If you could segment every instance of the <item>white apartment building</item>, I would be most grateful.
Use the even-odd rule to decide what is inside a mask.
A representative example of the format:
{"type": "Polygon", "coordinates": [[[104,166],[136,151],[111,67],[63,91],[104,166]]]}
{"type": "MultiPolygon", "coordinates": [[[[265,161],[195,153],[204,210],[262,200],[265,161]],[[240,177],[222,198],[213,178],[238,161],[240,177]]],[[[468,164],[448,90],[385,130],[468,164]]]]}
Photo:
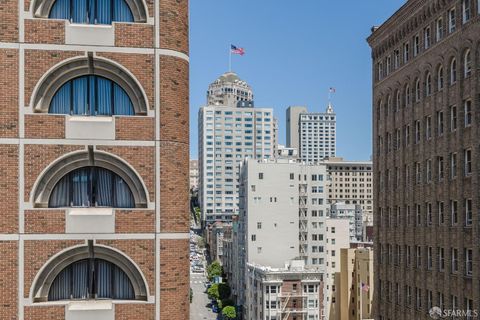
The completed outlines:
{"type": "MultiPolygon", "coordinates": [[[[349,247],[350,240],[348,219],[329,219],[330,207],[327,203],[328,178],[325,164],[306,164],[287,159],[267,159],[263,160],[247,159],[240,169],[240,208],[237,237],[233,239],[233,245],[238,247],[239,255],[231,255],[234,259],[238,259],[242,262],[231,264],[239,266],[240,277],[245,277],[248,271],[240,265],[248,263],[275,268],[283,268],[286,262],[293,259],[302,260],[308,270],[313,269],[326,276],[328,286],[323,290],[330,295],[330,275],[335,273],[338,264],[335,260],[335,254],[343,247],[349,247]]],[[[245,279],[239,278],[232,286],[238,297],[238,305],[245,305],[245,279]]],[[[326,294],[323,304],[326,308],[330,300],[326,294]]]]}
{"type": "Polygon", "coordinates": [[[199,175],[198,164],[198,160],[190,160],[189,175],[189,180],[190,190],[196,190],[198,189],[199,181],[199,175]]]}
{"type": "Polygon", "coordinates": [[[323,161],[327,166],[327,170],[330,176],[331,182],[328,192],[328,200],[330,204],[340,203],[360,205],[363,212],[363,221],[364,225],[373,225],[373,188],[372,161],[348,161],[338,157],[331,157],[323,161]]]}
{"type": "MultiPolygon", "coordinates": [[[[202,219],[208,223],[215,221],[231,221],[233,215],[238,214],[238,167],[245,158],[263,159],[273,157],[275,144],[273,108],[253,108],[253,102],[244,100],[245,96],[249,99],[254,96],[250,93],[243,95],[245,85],[235,74],[229,73],[213,83],[215,90],[209,88],[209,93],[215,94],[215,101],[222,101],[218,92],[225,92],[225,99],[226,105],[208,105],[200,108],[198,117],[199,143],[199,168],[200,174],[199,197],[202,214],[202,219]],[[222,91],[220,85],[224,86],[222,91]]],[[[209,96],[207,100],[212,101],[209,96]]]]}
{"type": "Polygon", "coordinates": [[[325,112],[308,112],[307,108],[302,106],[291,106],[286,110],[287,120],[287,147],[292,148],[298,148],[300,160],[309,163],[313,163],[318,162],[328,157],[335,157],[336,153],[336,115],[334,112],[333,107],[329,102],[325,112]]]}
{"type": "Polygon", "coordinates": [[[363,241],[363,229],[362,214],[362,210],[360,205],[352,204],[347,204],[343,202],[339,202],[331,205],[330,216],[331,218],[346,219],[349,221],[350,242],[358,242],[363,241]]]}

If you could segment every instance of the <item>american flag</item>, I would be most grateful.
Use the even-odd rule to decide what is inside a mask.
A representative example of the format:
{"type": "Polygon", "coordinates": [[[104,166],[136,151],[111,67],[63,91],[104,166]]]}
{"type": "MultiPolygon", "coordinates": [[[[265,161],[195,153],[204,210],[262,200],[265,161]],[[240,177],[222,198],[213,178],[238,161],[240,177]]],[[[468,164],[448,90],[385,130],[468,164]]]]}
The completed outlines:
{"type": "Polygon", "coordinates": [[[361,285],[361,290],[367,292],[369,291],[369,285],[366,284],[362,282],[361,285]]]}
{"type": "Polygon", "coordinates": [[[335,93],[336,91],[337,90],[333,87],[330,87],[329,90],[330,93],[335,93]]]}
{"type": "Polygon", "coordinates": [[[234,46],[236,45],[231,45],[231,53],[236,54],[243,56],[245,53],[245,52],[244,48],[238,47],[234,46]]]}

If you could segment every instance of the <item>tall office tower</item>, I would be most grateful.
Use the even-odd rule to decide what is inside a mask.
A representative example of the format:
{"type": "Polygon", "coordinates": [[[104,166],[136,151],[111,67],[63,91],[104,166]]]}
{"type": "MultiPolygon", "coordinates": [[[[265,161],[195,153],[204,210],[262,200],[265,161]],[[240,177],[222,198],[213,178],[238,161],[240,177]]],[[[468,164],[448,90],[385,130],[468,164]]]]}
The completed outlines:
{"type": "Polygon", "coordinates": [[[306,107],[294,106],[287,108],[287,147],[299,149],[299,160],[310,163],[318,162],[328,157],[335,157],[336,153],[336,114],[334,113],[333,106],[329,103],[324,113],[312,112],[308,112],[306,107]]]}
{"type": "MultiPolygon", "coordinates": [[[[202,219],[208,223],[216,221],[231,221],[233,215],[238,214],[238,166],[246,157],[260,159],[273,157],[274,141],[273,108],[254,108],[252,101],[241,101],[237,103],[225,105],[209,105],[200,108],[198,117],[199,143],[199,167],[200,177],[199,196],[202,213],[202,219]]],[[[238,94],[240,89],[235,89],[239,83],[249,88],[247,84],[241,80],[234,74],[228,72],[227,76],[223,75],[210,86],[216,86],[222,84],[222,92],[229,88],[234,88],[233,94],[238,94]]],[[[253,97],[250,90],[247,97],[253,97]]]]}
{"type": "Polygon", "coordinates": [[[25,320],[34,319],[72,320],[101,319],[189,319],[189,285],[188,156],[189,152],[188,53],[188,0],[115,0],[111,1],[49,0],[16,1],[5,0],[0,5],[0,149],[1,168],[0,205],[2,209],[0,228],[0,318],[25,320]]]}
{"type": "Polygon", "coordinates": [[[327,200],[326,188],[327,180],[325,165],[307,165],[286,159],[264,160],[247,159],[241,169],[240,180],[240,211],[232,246],[238,248],[239,255],[226,254],[241,262],[234,262],[230,265],[238,266],[237,273],[241,276],[232,285],[239,298],[238,304],[248,306],[244,284],[247,271],[244,266],[248,263],[273,268],[284,268],[285,263],[293,259],[303,260],[306,269],[315,269],[325,276],[325,298],[324,307],[329,308],[332,276],[339,265],[335,254],[342,247],[349,247],[349,219],[331,219],[327,218],[330,209],[327,200]]]}
{"type": "Polygon", "coordinates": [[[341,203],[357,205],[361,206],[363,217],[363,223],[366,225],[373,225],[373,190],[372,161],[349,161],[339,157],[331,157],[322,162],[327,165],[327,170],[330,177],[330,184],[328,192],[328,200],[330,204],[341,203]]]}
{"type": "Polygon", "coordinates": [[[478,1],[464,0],[454,1],[410,0],[382,25],[373,29],[368,41],[372,49],[373,73],[374,203],[376,213],[374,219],[376,256],[375,261],[375,319],[427,319],[430,308],[436,306],[443,310],[462,310],[466,312],[480,309],[479,234],[479,147],[479,68],[478,49],[480,29],[480,7],[478,1]]]}
{"type": "Polygon", "coordinates": [[[250,86],[244,81],[240,79],[236,73],[232,72],[226,72],[211,84],[209,86],[207,93],[207,106],[223,106],[236,107],[239,102],[253,103],[253,92],[250,86]]]}

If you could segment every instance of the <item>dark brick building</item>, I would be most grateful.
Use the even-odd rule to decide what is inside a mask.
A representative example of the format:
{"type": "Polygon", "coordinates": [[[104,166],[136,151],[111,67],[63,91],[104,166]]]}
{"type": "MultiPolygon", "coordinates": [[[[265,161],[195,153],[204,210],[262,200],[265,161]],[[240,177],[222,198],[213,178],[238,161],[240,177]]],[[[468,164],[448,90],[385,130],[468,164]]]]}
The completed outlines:
{"type": "Polygon", "coordinates": [[[479,84],[480,56],[480,2],[476,0],[410,0],[382,25],[373,29],[368,41],[372,49],[373,75],[374,200],[375,204],[374,232],[375,254],[375,320],[430,319],[429,310],[436,305],[442,310],[454,309],[471,310],[480,309],[479,237],[480,117],[479,84]]]}
{"type": "Polygon", "coordinates": [[[188,200],[189,119],[188,0],[3,0],[0,5],[0,298],[0,319],[10,320],[51,319],[141,320],[166,319],[189,319],[188,200]]]}

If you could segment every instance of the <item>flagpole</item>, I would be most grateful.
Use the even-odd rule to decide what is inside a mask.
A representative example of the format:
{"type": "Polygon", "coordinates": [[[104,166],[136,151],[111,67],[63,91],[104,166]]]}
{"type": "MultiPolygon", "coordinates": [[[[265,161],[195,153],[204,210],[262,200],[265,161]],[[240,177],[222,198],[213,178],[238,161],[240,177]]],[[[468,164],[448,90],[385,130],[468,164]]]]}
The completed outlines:
{"type": "Polygon", "coordinates": [[[233,49],[229,48],[229,72],[231,72],[232,56],[232,50],[233,49]]]}
{"type": "Polygon", "coordinates": [[[360,290],[360,315],[359,319],[362,320],[363,316],[363,298],[362,300],[363,293],[363,289],[361,285],[361,282],[359,282],[360,290]]]}

